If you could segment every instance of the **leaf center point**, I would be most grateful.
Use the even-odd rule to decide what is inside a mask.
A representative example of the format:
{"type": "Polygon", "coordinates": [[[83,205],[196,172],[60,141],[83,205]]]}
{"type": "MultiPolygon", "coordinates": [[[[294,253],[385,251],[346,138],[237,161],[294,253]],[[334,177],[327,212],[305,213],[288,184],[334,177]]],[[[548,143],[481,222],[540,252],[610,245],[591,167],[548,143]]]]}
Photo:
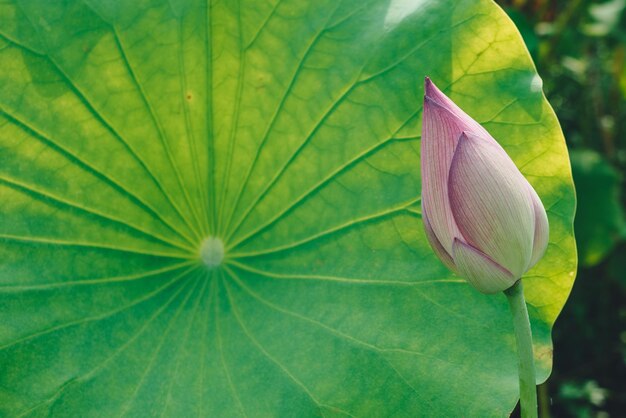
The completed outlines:
{"type": "Polygon", "coordinates": [[[201,258],[204,263],[209,269],[213,269],[221,265],[224,257],[224,246],[222,240],[216,237],[209,236],[202,242],[200,250],[200,254],[201,258]]]}

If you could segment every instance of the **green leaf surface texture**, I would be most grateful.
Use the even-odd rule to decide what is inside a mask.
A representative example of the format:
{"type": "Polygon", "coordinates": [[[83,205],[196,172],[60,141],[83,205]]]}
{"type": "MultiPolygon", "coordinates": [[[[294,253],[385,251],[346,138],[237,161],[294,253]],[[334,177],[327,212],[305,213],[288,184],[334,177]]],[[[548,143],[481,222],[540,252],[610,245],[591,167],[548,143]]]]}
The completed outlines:
{"type": "Polygon", "coordinates": [[[420,217],[419,149],[424,75],[429,76],[503,145],[543,199],[551,225],[550,243],[544,259],[524,278],[535,340],[539,379],[546,380],[551,367],[551,328],[571,289],[576,268],[572,223],[575,201],[566,148],[556,117],[542,94],[541,82],[514,25],[491,1],[355,0],[53,0],[1,0],[0,5],[0,417],[505,417],[512,411],[518,396],[514,332],[504,295],[484,296],[447,270],[429,249],[420,217]]]}

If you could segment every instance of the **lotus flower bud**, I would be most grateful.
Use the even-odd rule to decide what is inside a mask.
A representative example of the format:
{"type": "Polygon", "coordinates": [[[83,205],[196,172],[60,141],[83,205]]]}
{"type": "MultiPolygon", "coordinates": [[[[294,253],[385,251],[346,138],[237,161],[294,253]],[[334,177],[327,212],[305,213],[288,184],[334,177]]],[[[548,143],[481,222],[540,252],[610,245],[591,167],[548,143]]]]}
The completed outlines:
{"type": "Polygon", "coordinates": [[[547,246],[549,230],[546,212],[537,194],[504,150],[486,130],[463,111],[426,77],[421,146],[422,206],[423,222],[430,245],[443,263],[483,293],[495,293],[508,289],[529,269],[539,261],[547,246]]]}

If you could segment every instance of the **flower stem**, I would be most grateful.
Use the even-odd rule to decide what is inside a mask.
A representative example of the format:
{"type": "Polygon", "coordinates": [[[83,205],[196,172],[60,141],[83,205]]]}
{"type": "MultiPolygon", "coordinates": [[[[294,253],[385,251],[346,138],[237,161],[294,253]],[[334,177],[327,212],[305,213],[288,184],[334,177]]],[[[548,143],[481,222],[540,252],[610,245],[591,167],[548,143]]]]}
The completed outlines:
{"type": "Polygon", "coordinates": [[[532,336],[527,308],[524,297],[523,290],[522,281],[518,280],[514,285],[505,291],[513,318],[515,332],[517,344],[517,348],[519,372],[520,400],[521,414],[522,418],[537,418],[537,398],[532,336]]]}

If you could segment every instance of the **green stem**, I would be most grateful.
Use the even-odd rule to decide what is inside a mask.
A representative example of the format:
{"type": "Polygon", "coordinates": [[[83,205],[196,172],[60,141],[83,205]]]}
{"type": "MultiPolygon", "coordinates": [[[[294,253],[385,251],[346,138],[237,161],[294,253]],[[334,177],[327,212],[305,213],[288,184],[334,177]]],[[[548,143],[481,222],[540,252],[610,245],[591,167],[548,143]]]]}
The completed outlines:
{"type": "Polygon", "coordinates": [[[518,280],[515,284],[504,292],[507,297],[513,318],[515,332],[517,344],[517,348],[519,371],[520,401],[521,413],[522,418],[537,418],[537,398],[532,336],[527,308],[524,297],[523,290],[522,281],[518,280]]]}

